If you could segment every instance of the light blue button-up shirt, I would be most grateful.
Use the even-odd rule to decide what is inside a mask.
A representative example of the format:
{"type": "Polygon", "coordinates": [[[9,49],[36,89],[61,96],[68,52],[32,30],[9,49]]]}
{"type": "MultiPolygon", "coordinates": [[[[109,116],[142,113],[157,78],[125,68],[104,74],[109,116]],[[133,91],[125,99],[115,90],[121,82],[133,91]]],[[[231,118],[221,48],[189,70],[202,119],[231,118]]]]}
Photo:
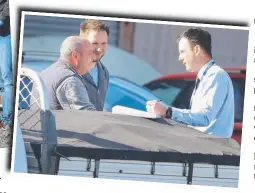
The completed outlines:
{"type": "Polygon", "coordinates": [[[94,82],[96,85],[97,87],[98,85],[98,72],[97,63],[94,68],[91,68],[93,69],[89,72],[92,77],[94,82]]]}
{"type": "Polygon", "coordinates": [[[191,109],[179,109],[172,107],[172,119],[185,124],[208,134],[225,137],[231,137],[233,132],[234,124],[234,94],[232,82],[229,76],[225,71],[215,64],[211,65],[213,61],[212,59],[199,70],[197,77],[201,80],[196,90],[193,94],[191,98],[191,109]]]}

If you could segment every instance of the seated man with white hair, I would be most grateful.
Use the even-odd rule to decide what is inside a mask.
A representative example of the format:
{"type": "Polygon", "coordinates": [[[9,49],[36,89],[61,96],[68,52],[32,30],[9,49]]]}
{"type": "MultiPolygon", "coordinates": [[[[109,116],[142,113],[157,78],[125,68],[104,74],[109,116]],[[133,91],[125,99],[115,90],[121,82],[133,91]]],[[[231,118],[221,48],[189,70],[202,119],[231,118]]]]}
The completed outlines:
{"type": "Polygon", "coordinates": [[[93,68],[93,64],[94,56],[92,46],[90,42],[86,38],[77,36],[70,36],[64,40],[61,46],[60,51],[60,56],[59,60],[54,63],[49,67],[42,72],[41,75],[42,78],[48,91],[49,98],[49,102],[50,110],[74,109],[77,110],[96,110],[93,104],[89,101],[87,90],[83,80],[82,75],[89,72],[93,68]]]}

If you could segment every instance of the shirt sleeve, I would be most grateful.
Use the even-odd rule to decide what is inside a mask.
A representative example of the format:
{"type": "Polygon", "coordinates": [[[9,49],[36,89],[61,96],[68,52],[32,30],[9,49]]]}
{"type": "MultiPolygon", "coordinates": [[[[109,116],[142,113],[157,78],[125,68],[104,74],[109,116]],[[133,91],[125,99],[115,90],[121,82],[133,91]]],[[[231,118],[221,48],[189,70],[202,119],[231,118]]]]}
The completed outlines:
{"type": "Polygon", "coordinates": [[[199,99],[199,108],[191,109],[192,110],[186,109],[184,109],[172,108],[172,119],[174,120],[188,125],[200,127],[205,127],[209,125],[212,120],[214,120],[221,108],[227,95],[228,89],[229,84],[224,74],[220,73],[216,75],[214,74],[209,76],[204,82],[201,86],[202,86],[201,90],[202,94],[201,99],[199,99]]]}
{"type": "Polygon", "coordinates": [[[60,84],[56,91],[57,98],[63,109],[67,109],[84,110],[90,110],[95,111],[96,109],[92,103],[90,101],[88,95],[87,90],[84,86],[80,79],[76,77],[70,77],[68,78],[60,84]]]}

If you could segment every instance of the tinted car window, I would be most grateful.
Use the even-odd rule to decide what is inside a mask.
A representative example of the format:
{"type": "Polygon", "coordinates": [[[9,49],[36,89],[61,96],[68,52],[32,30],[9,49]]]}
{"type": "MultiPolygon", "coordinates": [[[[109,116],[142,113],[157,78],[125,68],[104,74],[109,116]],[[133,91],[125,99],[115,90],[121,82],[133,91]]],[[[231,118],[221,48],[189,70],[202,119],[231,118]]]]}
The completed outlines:
{"type": "Polygon", "coordinates": [[[190,109],[190,101],[193,91],[195,85],[195,81],[191,80],[193,81],[186,81],[186,85],[180,92],[176,97],[174,101],[172,102],[172,106],[177,108],[186,109],[190,109]]]}
{"type": "Polygon", "coordinates": [[[178,108],[188,108],[191,95],[193,90],[194,84],[194,80],[160,80],[162,81],[157,81],[149,84],[145,86],[147,88],[152,91],[153,94],[158,97],[166,103],[166,104],[174,106],[178,108]]]}
{"type": "Polygon", "coordinates": [[[243,120],[243,114],[244,98],[245,83],[245,79],[240,79],[235,78],[237,79],[232,79],[234,90],[235,106],[235,122],[242,122],[243,120]]]}

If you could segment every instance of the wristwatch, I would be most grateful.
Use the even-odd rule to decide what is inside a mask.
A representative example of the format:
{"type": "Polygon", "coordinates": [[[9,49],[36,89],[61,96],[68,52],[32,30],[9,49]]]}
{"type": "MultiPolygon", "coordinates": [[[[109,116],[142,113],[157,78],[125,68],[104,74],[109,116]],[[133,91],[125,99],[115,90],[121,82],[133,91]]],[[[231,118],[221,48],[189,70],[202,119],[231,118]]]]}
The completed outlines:
{"type": "Polygon", "coordinates": [[[171,107],[167,107],[169,108],[167,109],[165,117],[171,119],[172,117],[172,108],[171,107]]]}

